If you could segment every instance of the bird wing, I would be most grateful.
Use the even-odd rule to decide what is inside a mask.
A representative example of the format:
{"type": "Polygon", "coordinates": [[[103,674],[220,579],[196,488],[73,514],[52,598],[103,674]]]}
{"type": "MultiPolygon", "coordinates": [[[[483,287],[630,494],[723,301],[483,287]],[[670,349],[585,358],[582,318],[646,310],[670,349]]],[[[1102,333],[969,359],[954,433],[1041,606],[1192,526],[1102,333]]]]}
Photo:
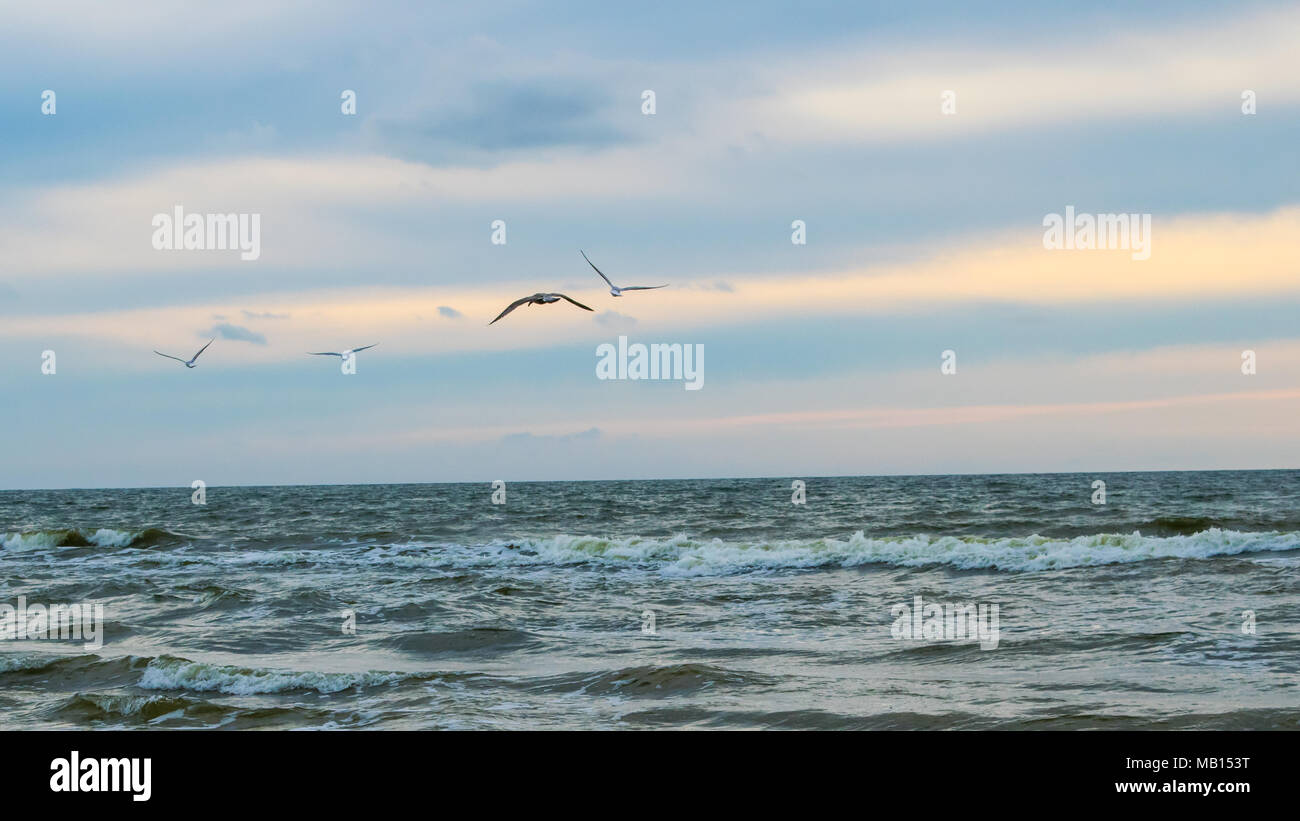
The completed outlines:
{"type": "Polygon", "coordinates": [[[533,301],[539,294],[535,294],[519,299],[512,303],[493,320],[488,324],[490,325],[495,323],[521,305],[533,301]]]}
{"type": "Polygon", "coordinates": [[[308,355],[323,355],[342,356],[342,354],[335,352],[308,352],[308,355]]]}
{"type": "Polygon", "coordinates": [[[656,289],[664,287],[667,287],[666,283],[665,285],[655,286],[626,286],[619,289],[625,291],[630,290],[645,290],[656,289]]]}
{"type": "Polygon", "coordinates": [[[611,281],[586,257],[585,252],[580,250],[580,252],[592,268],[609,284],[611,288],[615,287],[611,281]]]}
{"type": "Polygon", "coordinates": [[[169,358],[184,363],[187,361],[170,355],[164,354],[155,350],[154,351],[155,353],[166,358],[169,358]]]}
{"type": "Polygon", "coordinates": [[[359,347],[351,349],[353,353],[365,350],[371,348],[375,347],[378,343],[373,344],[362,347],[359,347]]]}
{"type": "Polygon", "coordinates": [[[591,308],[578,302],[575,300],[563,294],[559,294],[555,294],[566,300],[572,304],[578,307],[590,311],[594,311],[591,308]]]}
{"type": "Polygon", "coordinates": [[[212,343],[216,339],[212,339],[199,350],[193,357],[190,361],[191,362],[195,361],[212,343]]]}

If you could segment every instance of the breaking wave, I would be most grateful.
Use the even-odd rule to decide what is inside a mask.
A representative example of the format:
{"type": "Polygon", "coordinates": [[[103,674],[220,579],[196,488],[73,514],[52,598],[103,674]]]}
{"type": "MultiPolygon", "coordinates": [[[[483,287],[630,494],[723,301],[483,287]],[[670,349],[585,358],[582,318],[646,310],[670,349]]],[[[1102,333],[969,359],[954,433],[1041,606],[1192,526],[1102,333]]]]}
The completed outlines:
{"type": "Polygon", "coordinates": [[[175,534],[156,528],[148,528],[138,531],[131,531],[102,528],[91,532],[87,530],[66,529],[7,532],[0,535],[0,545],[3,549],[16,551],[64,547],[96,547],[107,548],[144,547],[180,538],[175,534]]]}
{"type": "Polygon", "coordinates": [[[396,553],[374,550],[370,559],[384,564],[479,565],[594,564],[640,566],[672,576],[709,576],[768,570],[849,567],[878,564],[904,567],[945,566],[968,570],[1041,571],[1166,559],[1209,559],[1213,557],[1300,549],[1300,532],[1242,532],[1212,528],[1187,535],[1098,534],[1066,538],[1038,536],[988,538],[922,535],[872,538],[859,531],[844,539],[782,540],[747,542],[693,539],[683,535],[665,539],[638,538],[610,539],[562,535],[540,540],[471,548],[450,548],[421,555],[404,546],[396,553]]]}
{"type": "Polygon", "coordinates": [[[306,691],[328,694],[360,687],[370,687],[394,683],[415,676],[411,674],[371,671],[356,673],[297,672],[208,664],[170,656],[161,656],[149,662],[138,684],[140,688],[148,690],[182,690],[242,695],[306,691]]]}
{"type": "MultiPolygon", "coordinates": [[[[1300,531],[1253,532],[1211,527],[1196,519],[1169,519],[1150,523],[1159,535],[1144,535],[1142,531],[1065,536],[982,537],[921,534],[872,537],[859,530],[844,538],[740,540],[704,539],[689,536],[612,538],[564,534],[483,544],[413,541],[384,544],[351,544],[332,551],[308,550],[295,547],[249,550],[218,554],[156,553],[150,559],[165,564],[208,564],[226,566],[356,565],[453,571],[472,568],[589,565],[650,570],[669,576],[712,576],[769,571],[884,565],[903,567],[946,566],[965,570],[1044,571],[1165,559],[1209,559],[1222,556],[1300,550],[1300,531]]],[[[87,546],[106,548],[141,547],[184,538],[163,530],[130,531],[102,529],[96,531],[50,530],[2,534],[0,547],[14,551],[87,546]]]]}

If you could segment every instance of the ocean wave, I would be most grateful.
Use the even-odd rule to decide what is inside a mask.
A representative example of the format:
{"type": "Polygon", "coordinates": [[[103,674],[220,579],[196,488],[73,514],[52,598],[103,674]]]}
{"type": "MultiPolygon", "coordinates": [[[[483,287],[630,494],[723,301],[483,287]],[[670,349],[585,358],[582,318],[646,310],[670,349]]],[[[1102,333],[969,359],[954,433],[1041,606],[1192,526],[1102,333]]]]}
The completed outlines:
{"type": "MultiPolygon", "coordinates": [[[[231,568],[308,566],[386,567],[452,574],[472,569],[584,566],[643,570],[673,577],[714,576],[786,570],[805,570],[880,565],[903,567],[947,566],[958,569],[1033,572],[1167,559],[1210,559],[1218,557],[1300,550],[1300,531],[1249,532],[1210,527],[1185,533],[1169,532],[1202,524],[1196,520],[1164,521],[1159,535],[1146,535],[1141,531],[1064,536],[977,537],[924,534],[873,537],[860,531],[838,538],[744,540],[703,539],[683,534],[666,537],[603,537],[564,534],[483,544],[413,541],[382,545],[352,545],[329,550],[284,549],[199,553],[161,551],[149,553],[149,561],[162,566],[204,565],[231,568]]],[[[104,545],[125,542],[123,531],[99,531],[95,534],[104,545]]],[[[9,547],[15,534],[7,534],[4,546],[9,547]]],[[[239,592],[218,599],[240,599],[239,592]]],[[[19,534],[24,540],[36,534],[19,534]]]]}
{"type": "Polygon", "coordinates": [[[171,656],[161,656],[149,662],[137,686],[147,690],[182,690],[240,695],[279,693],[294,691],[312,691],[329,694],[360,687],[371,687],[393,683],[416,676],[401,673],[372,671],[357,673],[296,672],[209,664],[171,656]]]}
{"type": "MultiPolygon", "coordinates": [[[[644,567],[671,576],[710,576],[769,570],[850,567],[878,564],[904,567],[945,566],[968,570],[1043,571],[1164,559],[1207,559],[1222,556],[1300,549],[1300,532],[1252,533],[1211,528],[1190,535],[1146,536],[1136,531],[1130,534],[1100,534],[1063,538],[1039,536],[989,538],[922,535],[874,538],[859,531],[844,539],[784,540],[745,542],[694,539],[681,535],[665,539],[637,538],[609,539],[562,535],[540,540],[486,546],[477,553],[462,550],[426,557],[439,564],[453,563],[521,565],[589,563],[644,567]]],[[[419,556],[392,557],[397,563],[419,560],[419,556]]]]}
{"type": "Polygon", "coordinates": [[[221,713],[222,708],[202,702],[181,697],[161,696],[138,696],[108,693],[76,693],[57,705],[52,712],[59,715],[76,717],[91,721],[100,721],[125,718],[149,721],[165,716],[197,708],[210,713],[221,713]]]}
{"type": "Polygon", "coordinates": [[[151,657],[131,656],[107,658],[94,654],[33,654],[29,653],[15,654],[0,654],[0,675],[31,676],[44,676],[46,681],[75,682],[88,685],[114,686],[134,679],[137,671],[144,668],[151,657]]]}
{"type": "Polygon", "coordinates": [[[539,640],[531,634],[523,631],[495,628],[471,628],[473,629],[444,632],[413,632],[401,633],[382,640],[382,644],[403,652],[421,655],[434,655],[446,653],[486,653],[507,652],[538,646],[539,640]]]}
{"type": "Polygon", "coordinates": [[[61,529],[6,532],[0,535],[0,548],[17,551],[66,547],[97,547],[106,548],[145,547],[180,537],[165,530],[154,528],[132,531],[101,528],[91,532],[79,529],[61,529]]]}
{"type": "Polygon", "coordinates": [[[768,686],[775,684],[778,679],[756,673],[728,669],[711,665],[687,663],[663,666],[642,666],[591,674],[564,676],[544,681],[534,687],[545,691],[578,692],[588,695],[609,695],[658,697],[691,693],[717,688],[757,685],[768,686]]]}
{"type": "Polygon", "coordinates": [[[0,658],[0,674],[14,672],[37,672],[47,668],[58,659],[46,656],[2,654],[0,658]]]}

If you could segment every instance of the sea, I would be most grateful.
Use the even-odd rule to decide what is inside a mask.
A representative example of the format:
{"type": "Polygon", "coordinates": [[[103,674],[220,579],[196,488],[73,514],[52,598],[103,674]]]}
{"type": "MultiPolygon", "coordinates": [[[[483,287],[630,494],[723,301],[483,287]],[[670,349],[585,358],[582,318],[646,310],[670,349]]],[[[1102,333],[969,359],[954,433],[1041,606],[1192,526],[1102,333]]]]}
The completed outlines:
{"type": "Polygon", "coordinates": [[[0,491],[0,729],[784,729],[1300,729],[1300,471],[1182,472],[302,486],[0,491]]]}

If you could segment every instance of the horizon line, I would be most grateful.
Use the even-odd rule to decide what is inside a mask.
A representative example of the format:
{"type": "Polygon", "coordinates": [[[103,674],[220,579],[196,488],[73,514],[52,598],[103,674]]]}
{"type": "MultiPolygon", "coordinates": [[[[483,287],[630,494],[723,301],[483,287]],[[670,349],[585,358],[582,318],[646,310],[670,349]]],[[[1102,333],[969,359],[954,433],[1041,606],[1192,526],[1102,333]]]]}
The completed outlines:
{"type": "MultiPolygon", "coordinates": [[[[1005,477],[1150,474],[1179,473],[1235,473],[1298,472],[1300,467],[1282,468],[1233,468],[1045,471],[849,474],[791,474],[755,476],[677,477],[558,479],[503,479],[508,484],[612,483],[648,482],[767,481],[870,478],[1005,477]]],[[[498,479],[484,480],[373,482],[343,482],[260,484],[205,484],[205,488],[312,488],[337,487],[390,487],[444,485],[490,485],[498,479]]],[[[35,488],[0,487],[0,493],[39,492],[53,491],[158,490],[193,489],[191,484],[175,485],[75,486],[35,488]]]]}

